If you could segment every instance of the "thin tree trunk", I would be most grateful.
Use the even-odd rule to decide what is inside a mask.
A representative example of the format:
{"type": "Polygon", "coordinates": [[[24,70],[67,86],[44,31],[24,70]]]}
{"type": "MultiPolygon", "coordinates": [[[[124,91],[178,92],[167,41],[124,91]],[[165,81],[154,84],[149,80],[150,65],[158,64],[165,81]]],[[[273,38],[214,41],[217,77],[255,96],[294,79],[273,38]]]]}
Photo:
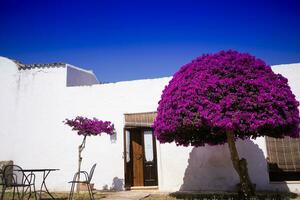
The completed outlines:
{"type": "MultiPolygon", "coordinates": [[[[80,175],[81,167],[82,159],[81,154],[84,148],[85,148],[86,137],[85,135],[82,142],[80,146],[79,144],[78,151],[79,154],[77,155],[79,156],[78,159],[78,172],[77,181],[80,181],[80,175]]],[[[77,193],[81,192],[80,191],[80,183],[77,183],[77,193]]]]}
{"type": "Polygon", "coordinates": [[[236,147],[235,143],[234,136],[233,132],[228,131],[226,132],[227,140],[231,156],[231,159],[234,167],[240,179],[239,190],[245,199],[255,195],[255,189],[252,183],[248,174],[247,161],[243,158],[239,159],[239,156],[236,147]]]}

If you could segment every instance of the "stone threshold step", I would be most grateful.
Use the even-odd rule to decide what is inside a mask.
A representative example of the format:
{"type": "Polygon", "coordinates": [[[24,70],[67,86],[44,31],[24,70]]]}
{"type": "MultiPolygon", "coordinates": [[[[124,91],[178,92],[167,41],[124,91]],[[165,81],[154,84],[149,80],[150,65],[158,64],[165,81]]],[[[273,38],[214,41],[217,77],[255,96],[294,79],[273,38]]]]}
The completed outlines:
{"type": "Polygon", "coordinates": [[[131,190],[157,190],[158,188],[158,186],[133,186],[127,189],[131,190]]]}

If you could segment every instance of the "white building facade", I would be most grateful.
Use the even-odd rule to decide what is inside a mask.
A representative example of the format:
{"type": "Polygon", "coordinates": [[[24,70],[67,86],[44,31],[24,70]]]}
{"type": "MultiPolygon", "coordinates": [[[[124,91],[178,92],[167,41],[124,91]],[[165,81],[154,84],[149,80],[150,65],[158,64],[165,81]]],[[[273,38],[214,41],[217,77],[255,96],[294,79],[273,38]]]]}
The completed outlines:
{"type": "MultiPolygon", "coordinates": [[[[171,77],[100,84],[92,72],[81,69],[68,64],[58,63],[47,65],[24,65],[0,56],[0,121],[1,125],[0,134],[0,161],[11,160],[24,168],[59,168],[59,171],[51,172],[47,180],[47,185],[50,189],[58,191],[68,191],[70,187],[69,183],[77,169],[78,147],[83,138],[62,122],[64,119],[79,116],[92,117],[113,122],[117,133],[113,136],[103,135],[88,137],[83,154],[82,170],[89,170],[93,163],[97,163],[93,181],[96,189],[102,189],[123,190],[125,186],[130,188],[151,186],[162,191],[186,191],[217,190],[228,191],[236,189],[236,185],[239,181],[232,165],[227,145],[197,147],[181,147],[174,144],[162,144],[152,139],[150,124],[152,119],[145,120],[156,111],[162,91],[169,81],[171,77]],[[126,121],[127,113],[131,120],[135,117],[141,117],[140,121],[126,121]],[[134,159],[142,161],[137,163],[134,159]]],[[[237,146],[240,156],[247,158],[250,177],[258,190],[282,190],[300,193],[300,184],[297,180],[287,181],[270,181],[267,161],[268,153],[265,138],[261,137],[254,140],[238,141],[237,146]]],[[[280,73],[289,79],[289,83],[299,102],[300,98],[300,64],[292,64],[271,67],[276,73],[280,73]]],[[[42,174],[37,174],[37,184],[41,181],[42,174]]]]}

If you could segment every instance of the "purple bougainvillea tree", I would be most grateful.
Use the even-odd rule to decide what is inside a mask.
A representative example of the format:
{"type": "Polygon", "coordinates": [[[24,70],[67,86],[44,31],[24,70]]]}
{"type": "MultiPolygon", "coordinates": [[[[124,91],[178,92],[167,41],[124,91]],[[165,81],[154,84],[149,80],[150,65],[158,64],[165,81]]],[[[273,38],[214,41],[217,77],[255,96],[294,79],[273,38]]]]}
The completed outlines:
{"type": "MultiPolygon", "coordinates": [[[[86,138],[88,136],[90,136],[95,135],[93,136],[101,135],[101,133],[106,133],[110,135],[114,134],[114,125],[109,121],[102,121],[95,118],[91,119],[84,117],[78,116],[74,119],[67,119],[63,122],[73,128],[72,129],[72,130],[77,131],[78,135],[82,135],[83,136],[83,140],[81,144],[79,145],[78,150],[78,172],[82,171],[81,170],[81,166],[82,158],[81,154],[84,148],[85,148],[86,138]]],[[[78,182],[80,179],[80,173],[78,173],[77,180],[78,182]]],[[[77,191],[79,191],[80,186],[77,186],[77,191]]]]}
{"type": "Polygon", "coordinates": [[[240,179],[240,191],[246,195],[253,195],[255,191],[248,175],[247,163],[244,158],[240,159],[235,144],[235,140],[239,138],[242,139],[255,138],[261,136],[269,136],[279,138],[286,136],[295,137],[299,137],[299,118],[298,103],[288,84],[288,80],[279,74],[275,74],[265,62],[246,53],[240,53],[236,51],[230,50],[221,52],[214,54],[207,54],[197,58],[190,63],[186,64],[176,73],[164,90],[159,103],[157,116],[153,126],[155,135],[159,141],[163,143],[175,141],[176,144],[186,146],[190,145],[198,147],[206,144],[213,145],[228,143],[231,157],[234,167],[240,179]]]}

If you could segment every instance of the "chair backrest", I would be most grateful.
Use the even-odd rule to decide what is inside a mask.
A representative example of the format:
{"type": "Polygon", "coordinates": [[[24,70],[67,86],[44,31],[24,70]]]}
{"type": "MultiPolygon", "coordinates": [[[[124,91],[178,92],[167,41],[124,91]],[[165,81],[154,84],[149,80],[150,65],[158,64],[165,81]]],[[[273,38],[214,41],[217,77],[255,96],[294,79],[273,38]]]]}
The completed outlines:
{"type": "Polygon", "coordinates": [[[92,167],[90,171],[88,179],[88,183],[90,183],[92,179],[93,175],[96,165],[96,162],[92,167]]]}
{"type": "Polygon", "coordinates": [[[2,169],[0,169],[0,185],[4,185],[4,177],[2,169]]]}
{"type": "Polygon", "coordinates": [[[16,165],[9,165],[5,166],[3,173],[4,182],[7,187],[9,187],[13,184],[20,184],[24,183],[24,178],[26,178],[26,177],[20,166],[16,165]]]}

